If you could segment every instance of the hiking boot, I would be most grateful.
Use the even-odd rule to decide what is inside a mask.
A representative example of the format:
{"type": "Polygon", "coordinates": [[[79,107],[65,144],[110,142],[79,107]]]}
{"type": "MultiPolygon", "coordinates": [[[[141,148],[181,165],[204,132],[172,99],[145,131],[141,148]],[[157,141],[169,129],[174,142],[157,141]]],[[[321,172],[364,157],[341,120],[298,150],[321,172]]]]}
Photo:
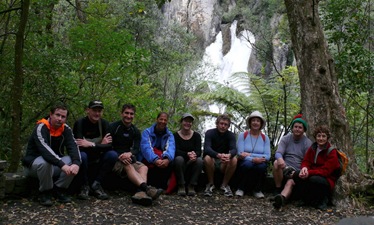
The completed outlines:
{"type": "Polygon", "coordinates": [[[215,188],[213,184],[208,184],[207,183],[206,188],[204,192],[204,196],[206,196],[211,197],[213,193],[214,188],[215,188]]]}
{"type": "Polygon", "coordinates": [[[196,193],[195,189],[193,185],[189,185],[188,187],[187,194],[189,196],[195,196],[196,194],[196,193]]]}
{"type": "Polygon", "coordinates": [[[313,206],[317,209],[319,209],[323,211],[327,210],[328,207],[327,206],[328,200],[326,196],[325,198],[324,198],[320,201],[319,201],[313,206]]]}
{"type": "Polygon", "coordinates": [[[298,200],[300,201],[297,201],[295,205],[298,207],[302,207],[307,206],[307,203],[302,200],[298,200]]]}
{"type": "Polygon", "coordinates": [[[281,194],[282,190],[282,188],[278,187],[276,187],[272,194],[273,195],[269,197],[269,199],[270,201],[274,201],[276,196],[280,194],[281,194]]]}
{"type": "Polygon", "coordinates": [[[95,181],[92,185],[91,187],[93,195],[97,198],[101,200],[105,200],[109,199],[109,197],[104,191],[99,182],[95,181]]]}
{"type": "Polygon", "coordinates": [[[275,201],[273,204],[273,205],[275,209],[279,209],[283,206],[285,201],[285,197],[283,195],[279,194],[275,197],[274,201],[275,201]]]}
{"type": "Polygon", "coordinates": [[[224,195],[227,197],[232,197],[233,195],[233,194],[230,187],[227,185],[225,186],[221,186],[221,188],[220,189],[224,191],[224,195]]]}
{"type": "Polygon", "coordinates": [[[80,192],[77,196],[78,199],[84,200],[88,200],[89,198],[89,193],[90,189],[88,185],[83,185],[81,188],[80,192]]]}
{"type": "Polygon", "coordinates": [[[135,204],[143,205],[144,206],[148,206],[152,205],[152,198],[145,193],[147,192],[141,191],[136,193],[135,194],[135,195],[131,197],[132,202],[135,204]]]}
{"type": "Polygon", "coordinates": [[[178,195],[181,196],[186,196],[186,189],[184,185],[180,185],[178,188],[178,195]]]}
{"type": "Polygon", "coordinates": [[[236,193],[235,191],[235,195],[239,197],[243,197],[244,193],[244,191],[240,189],[237,189],[236,193]]]}
{"type": "Polygon", "coordinates": [[[147,195],[153,199],[151,200],[155,200],[162,194],[163,190],[162,189],[158,189],[152,186],[148,186],[146,192],[147,195]]]}
{"type": "Polygon", "coordinates": [[[39,203],[44,206],[52,206],[53,204],[52,199],[52,195],[51,197],[50,191],[43,191],[45,192],[41,192],[39,198],[39,203]]]}
{"type": "Polygon", "coordinates": [[[56,187],[55,190],[55,196],[58,202],[63,203],[69,203],[71,202],[71,198],[66,194],[66,189],[56,187]]]}
{"type": "Polygon", "coordinates": [[[263,193],[260,191],[256,191],[258,192],[253,192],[253,196],[258,199],[261,199],[265,197],[263,193]]]}

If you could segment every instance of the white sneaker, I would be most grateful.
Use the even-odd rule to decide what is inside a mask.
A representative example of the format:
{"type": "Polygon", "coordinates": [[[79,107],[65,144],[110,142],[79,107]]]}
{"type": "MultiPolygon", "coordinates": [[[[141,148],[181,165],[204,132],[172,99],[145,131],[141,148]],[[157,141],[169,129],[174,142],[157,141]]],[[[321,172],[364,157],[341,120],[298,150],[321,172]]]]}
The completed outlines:
{"type": "Polygon", "coordinates": [[[227,197],[232,197],[233,195],[233,194],[230,187],[227,185],[225,186],[221,186],[221,188],[220,189],[224,191],[224,195],[227,197]]]}
{"type": "Polygon", "coordinates": [[[208,196],[208,197],[212,196],[213,192],[213,191],[215,187],[213,184],[208,184],[207,183],[206,188],[204,192],[204,196],[208,196]]]}
{"type": "Polygon", "coordinates": [[[235,193],[236,196],[243,197],[244,193],[243,190],[237,189],[237,191],[235,193]]]}
{"type": "Polygon", "coordinates": [[[260,199],[264,198],[265,197],[263,193],[260,191],[258,192],[254,192],[253,194],[255,198],[260,199]]]}

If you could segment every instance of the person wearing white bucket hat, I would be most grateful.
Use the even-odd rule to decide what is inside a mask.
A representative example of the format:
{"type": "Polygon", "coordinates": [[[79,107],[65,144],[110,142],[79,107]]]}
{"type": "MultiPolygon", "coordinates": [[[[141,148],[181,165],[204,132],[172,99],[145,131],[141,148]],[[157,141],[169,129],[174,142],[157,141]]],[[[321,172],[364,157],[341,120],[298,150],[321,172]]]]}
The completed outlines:
{"type": "Polygon", "coordinates": [[[245,191],[253,190],[253,195],[257,198],[264,198],[264,194],[262,192],[262,185],[266,175],[267,169],[267,162],[269,161],[271,153],[270,148],[270,141],[268,137],[260,131],[266,126],[266,122],[262,115],[259,111],[253,111],[247,119],[247,126],[250,130],[240,133],[238,137],[237,147],[238,153],[238,165],[239,173],[242,178],[239,183],[238,188],[235,194],[237,196],[242,197],[245,191]]]}

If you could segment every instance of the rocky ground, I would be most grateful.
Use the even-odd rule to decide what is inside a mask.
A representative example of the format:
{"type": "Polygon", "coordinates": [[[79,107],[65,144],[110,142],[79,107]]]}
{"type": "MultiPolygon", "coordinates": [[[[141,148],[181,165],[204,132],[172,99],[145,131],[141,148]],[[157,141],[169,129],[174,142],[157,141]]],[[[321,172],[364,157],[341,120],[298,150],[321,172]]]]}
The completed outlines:
{"type": "Polygon", "coordinates": [[[204,197],[200,191],[196,197],[180,197],[175,194],[171,195],[163,195],[149,207],[145,207],[132,204],[129,194],[117,192],[110,192],[111,200],[101,201],[92,197],[87,201],[83,201],[75,199],[71,204],[56,204],[50,208],[39,205],[35,198],[8,198],[0,202],[1,206],[0,213],[0,224],[272,224],[284,225],[297,224],[303,224],[307,225],[318,224],[336,224],[343,218],[347,218],[361,216],[374,216],[374,207],[369,207],[362,209],[347,208],[339,210],[335,207],[331,207],[326,211],[322,211],[307,207],[297,207],[296,204],[289,204],[280,210],[275,210],[272,206],[272,202],[268,199],[264,199],[258,200],[251,196],[227,198],[220,193],[215,192],[213,197],[204,197]]]}

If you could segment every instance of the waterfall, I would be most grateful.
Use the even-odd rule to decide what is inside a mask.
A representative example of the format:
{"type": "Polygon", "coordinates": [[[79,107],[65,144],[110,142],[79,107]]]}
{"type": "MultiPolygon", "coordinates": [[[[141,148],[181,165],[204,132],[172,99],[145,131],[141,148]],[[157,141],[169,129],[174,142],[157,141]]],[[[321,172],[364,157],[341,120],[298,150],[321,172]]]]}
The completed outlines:
{"type": "MultiPolygon", "coordinates": [[[[250,31],[246,30],[241,31],[238,36],[236,36],[237,26],[237,22],[236,20],[230,25],[231,45],[229,52],[225,55],[222,54],[223,44],[222,32],[218,33],[214,42],[206,48],[201,67],[198,72],[204,76],[208,75],[209,79],[219,82],[219,83],[228,85],[240,91],[240,88],[233,86],[230,82],[230,76],[235,73],[240,72],[248,72],[248,64],[252,49],[251,43],[253,44],[255,41],[254,35],[250,31]]],[[[214,104],[209,106],[209,111],[216,113],[224,113],[225,107],[214,104]]],[[[205,125],[205,129],[209,129],[215,127],[214,119],[207,119],[207,123],[205,125]]],[[[211,90],[215,86],[210,86],[211,90]]]]}

